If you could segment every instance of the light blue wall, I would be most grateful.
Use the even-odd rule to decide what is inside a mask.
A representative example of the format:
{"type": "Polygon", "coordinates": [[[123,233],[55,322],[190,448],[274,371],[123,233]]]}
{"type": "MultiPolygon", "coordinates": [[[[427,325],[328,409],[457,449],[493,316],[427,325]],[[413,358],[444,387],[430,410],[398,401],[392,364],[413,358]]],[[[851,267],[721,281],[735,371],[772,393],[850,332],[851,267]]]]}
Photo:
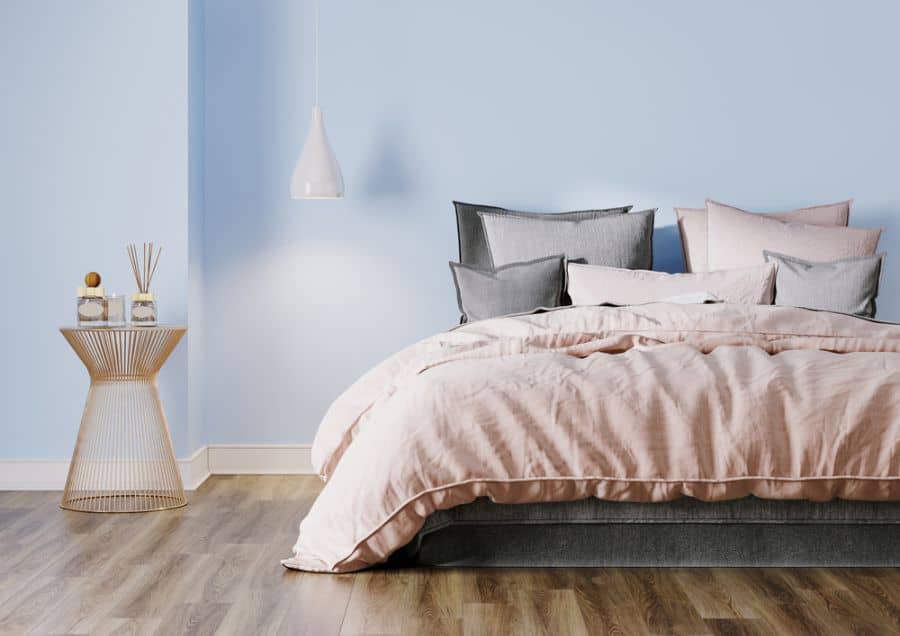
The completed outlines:
{"type": "Polygon", "coordinates": [[[4,203],[3,266],[12,275],[8,295],[15,310],[2,312],[4,360],[1,457],[65,458],[71,453],[88,378],[55,328],[72,320],[74,287],[89,268],[104,272],[109,290],[132,291],[123,243],[152,238],[166,246],[157,286],[165,320],[191,324],[190,347],[182,345],[160,378],[177,452],[184,457],[202,443],[309,443],[328,404],[367,368],[404,345],[453,324],[457,314],[446,262],[457,254],[452,198],[535,209],[564,209],[623,203],[658,207],[657,267],[681,268],[672,205],[701,205],[707,195],[751,209],[776,209],[855,197],[852,223],[886,227],[882,248],[889,253],[879,315],[900,321],[900,181],[898,171],[900,88],[894,76],[900,45],[894,34],[900,10],[895,2],[566,2],[439,2],[336,0],[322,6],[322,108],[348,185],[345,201],[299,202],[288,199],[288,178],[307,130],[312,99],[311,0],[80,1],[14,0],[0,4],[0,111],[5,133],[0,149],[0,187],[4,203]]]}
{"type": "MultiPolygon", "coordinates": [[[[124,250],[125,243],[152,239],[165,246],[155,284],[164,320],[177,323],[187,319],[188,222],[187,9],[181,0],[110,1],[84,0],[74,3],[45,0],[4,0],[0,6],[0,118],[3,134],[0,144],[0,187],[3,215],[2,250],[6,309],[0,313],[3,353],[3,375],[0,385],[3,413],[0,429],[0,458],[66,459],[72,451],[88,385],[87,374],[56,328],[75,321],[75,290],[87,270],[101,271],[107,291],[131,294],[135,286],[124,250]]],[[[187,453],[187,347],[182,343],[165,368],[160,381],[178,455],[187,453]]]]}
{"type": "Polygon", "coordinates": [[[406,344],[451,325],[457,317],[446,261],[457,254],[451,200],[455,198],[536,209],[579,208],[627,203],[659,207],[658,268],[679,269],[680,256],[671,207],[702,204],[708,196],[753,209],[781,209],[854,197],[853,224],[886,227],[882,245],[890,254],[879,307],[884,318],[900,319],[900,159],[900,85],[896,80],[900,3],[883,2],[593,2],[454,1],[442,2],[335,0],[322,6],[322,108],[347,184],[347,199],[339,202],[295,202],[288,199],[288,178],[306,132],[311,104],[311,2],[219,0],[206,5],[206,193],[205,274],[207,338],[205,440],[220,443],[308,443],[330,401],[372,364],[406,344]]]}

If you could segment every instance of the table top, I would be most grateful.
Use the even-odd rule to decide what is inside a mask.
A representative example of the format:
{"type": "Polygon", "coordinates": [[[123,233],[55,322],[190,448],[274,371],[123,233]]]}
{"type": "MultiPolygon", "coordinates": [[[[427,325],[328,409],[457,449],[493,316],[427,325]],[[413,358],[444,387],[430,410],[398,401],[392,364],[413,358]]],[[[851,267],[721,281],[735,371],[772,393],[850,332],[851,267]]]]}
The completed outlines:
{"type": "Polygon", "coordinates": [[[161,324],[154,326],[143,326],[131,324],[127,324],[122,326],[65,326],[58,328],[62,332],[91,331],[103,332],[126,331],[145,331],[150,332],[159,330],[176,331],[186,331],[187,327],[183,325],[177,325],[161,324]]]}
{"type": "Polygon", "coordinates": [[[186,327],[165,325],[153,327],[127,325],[122,327],[61,327],[60,331],[87,368],[93,380],[132,380],[136,378],[151,378],[159,371],[166,359],[186,333],[186,327]]]}

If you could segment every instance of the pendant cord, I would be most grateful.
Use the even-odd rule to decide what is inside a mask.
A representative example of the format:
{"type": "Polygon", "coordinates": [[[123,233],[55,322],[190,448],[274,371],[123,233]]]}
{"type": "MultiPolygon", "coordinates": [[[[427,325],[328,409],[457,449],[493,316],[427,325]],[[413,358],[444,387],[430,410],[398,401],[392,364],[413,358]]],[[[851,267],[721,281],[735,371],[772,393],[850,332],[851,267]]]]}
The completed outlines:
{"type": "Polygon", "coordinates": [[[318,106],[319,102],[319,0],[315,0],[315,35],[314,39],[315,43],[315,105],[318,106]]]}

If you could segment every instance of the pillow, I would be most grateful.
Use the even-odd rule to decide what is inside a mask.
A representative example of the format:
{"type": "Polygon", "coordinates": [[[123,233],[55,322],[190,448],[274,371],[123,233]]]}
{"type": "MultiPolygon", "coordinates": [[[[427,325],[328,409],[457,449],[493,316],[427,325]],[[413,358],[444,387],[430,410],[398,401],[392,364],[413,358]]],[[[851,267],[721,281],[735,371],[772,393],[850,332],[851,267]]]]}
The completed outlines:
{"type": "Polygon", "coordinates": [[[582,260],[589,264],[603,265],[631,269],[652,269],[652,239],[655,209],[631,213],[598,217],[592,219],[559,221],[536,217],[519,217],[479,211],[484,226],[492,261],[497,266],[536,259],[555,254],[563,254],[570,260],[582,260]]]}
{"type": "Polygon", "coordinates": [[[631,305],[662,301],[673,297],[704,292],[724,302],[749,305],[772,304],[777,267],[772,262],[745,268],[703,273],[670,274],[643,270],[632,270],[568,263],[568,292],[574,305],[595,305],[600,304],[631,305]]]}
{"type": "MultiPolygon", "coordinates": [[[[680,233],[686,272],[710,271],[707,265],[707,218],[706,209],[674,208],[680,233]]],[[[849,213],[852,200],[842,202],[805,208],[787,212],[764,213],[759,215],[783,221],[825,226],[847,226],[849,221],[849,213]]]]}
{"type": "Polygon", "coordinates": [[[541,307],[558,307],[565,285],[565,259],[562,254],[526,262],[511,264],[491,270],[478,269],[461,263],[449,262],[456,288],[459,308],[463,315],[463,323],[509,314],[525,312],[541,307]]]}
{"type": "Polygon", "coordinates": [[[765,260],[777,264],[775,304],[826,310],[874,318],[876,311],[876,300],[884,254],[842,259],[829,262],[814,262],[768,251],[764,251],[765,260]]]}
{"type": "Polygon", "coordinates": [[[831,261],[843,258],[874,255],[882,232],[880,228],[829,227],[783,222],[732,208],[707,200],[708,251],[707,264],[710,270],[744,267],[765,262],[762,252],[766,250],[781,253],[789,253],[799,258],[817,261],[831,261]]]}
{"type": "Polygon", "coordinates": [[[462,264],[483,268],[492,268],[492,264],[482,223],[477,211],[488,211],[496,214],[528,218],[543,218],[551,220],[580,220],[589,219],[616,214],[623,214],[629,211],[633,206],[626,206],[603,209],[554,213],[540,213],[516,211],[493,206],[489,206],[459,202],[455,202],[459,251],[459,259],[462,264]]]}

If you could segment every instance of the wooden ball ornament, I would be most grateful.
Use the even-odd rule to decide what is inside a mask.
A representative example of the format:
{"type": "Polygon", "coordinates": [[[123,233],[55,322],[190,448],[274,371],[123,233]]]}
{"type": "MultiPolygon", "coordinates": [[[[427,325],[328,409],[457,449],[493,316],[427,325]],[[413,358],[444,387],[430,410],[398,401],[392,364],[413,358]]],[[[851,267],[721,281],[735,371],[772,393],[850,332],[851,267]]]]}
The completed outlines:
{"type": "Polygon", "coordinates": [[[90,272],[85,275],[84,280],[86,286],[92,288],[99,287],[101,283],[101,277],[99,273],[95,272],[90,272]]]}

